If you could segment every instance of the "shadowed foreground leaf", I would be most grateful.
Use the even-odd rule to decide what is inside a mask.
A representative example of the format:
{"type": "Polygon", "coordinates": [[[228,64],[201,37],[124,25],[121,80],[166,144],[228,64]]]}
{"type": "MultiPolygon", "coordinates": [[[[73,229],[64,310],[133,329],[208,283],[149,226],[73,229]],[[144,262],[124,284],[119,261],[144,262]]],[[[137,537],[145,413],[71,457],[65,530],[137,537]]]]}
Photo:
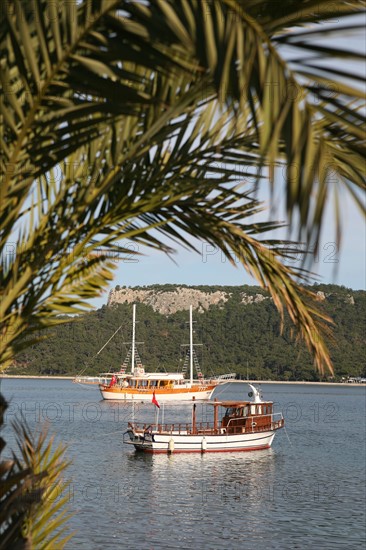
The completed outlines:
{"type": "MultiPolygon", "coordinates": [[[[65,494],[68,484],[63,481],[63,472],[68,464],[64,458],[65,448],[61,445],[54,447],[53,438],[48,438],[47,429],[43,429],[37,437],[33,436],[24,418],[13,422],[18,444],[19,454],[12,452],[12,459],[0,461],[0,502],[1,506],[0,519],[0,549],[5,550],[55,550],[62,550],[72,535],[67,534],[64,525],[68,518],[65,507],[69,497],[65,494]]],[[[0,395],[2,416],[7,406],[4,399],[0,395]]],[[[2,450],[5,445],[2,440],[2,450]]]]}

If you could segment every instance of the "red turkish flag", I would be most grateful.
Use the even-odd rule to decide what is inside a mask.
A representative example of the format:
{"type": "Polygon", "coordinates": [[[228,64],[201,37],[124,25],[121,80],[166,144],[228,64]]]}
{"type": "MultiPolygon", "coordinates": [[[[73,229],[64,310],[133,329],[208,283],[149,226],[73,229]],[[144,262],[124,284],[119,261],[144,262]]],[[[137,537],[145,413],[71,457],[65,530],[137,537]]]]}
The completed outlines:
{"type": "Polygon", "coordinates": [[[159,409],[160,407],[160,406],[155,396],[155,390],[153,393],[152,399],[152,403],[156,405],[159,409]]]}

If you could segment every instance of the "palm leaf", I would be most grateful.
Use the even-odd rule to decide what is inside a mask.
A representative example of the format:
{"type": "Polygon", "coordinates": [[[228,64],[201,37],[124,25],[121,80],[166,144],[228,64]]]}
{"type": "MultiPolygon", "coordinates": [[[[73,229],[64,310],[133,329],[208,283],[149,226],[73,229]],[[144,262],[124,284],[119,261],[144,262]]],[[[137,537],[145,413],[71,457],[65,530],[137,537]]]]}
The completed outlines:
{"type": "MultiPolygon", "coordinates": [[[[55,547],[62,549],[70,538],[70,534],[65,536],[64,524],[67,519],[64,509],[67,502],[67,497],[62,495],[67,486],[62,480],[62,474],[68,463],[63,459],[65,449],[61,446],[54,448],[52,439],[47,442],[47,429],[43,430],[37,439],[33,437],[24,419],[15,421],[14,428],[16,433],[20,454],[13,453],[12,459],[0,462],[1,485],[0,494],[1,509],[0,516],[0,549],[10,548],[18,550],[25,550],[31,548],[50,550],[55,547]]],[[[7,405],[4,399],[0,394],[1,426],[7,405]]],[[[5,445],[2,441],[2,450],[5,445]]]]}
{"type": "MultiPolygon", "coordinates": [[[[309,0],[300,12],[293,1],[284,2],[284,10],[278,13],[270,2],[218,0],[201,3],[190,0],[179,3],[168,1],[139,3],[117,0],[99,4],[90,1],[67,3],[57,17],[54,3],[17,1],[0,18],[0,46],[4,54],[0,78],[10,92],[4,96],[0,108],[4,123],[1,198],[0,246],[3,252],[18,228],[16,255],[3,258],[2,318],[4,322],[1,356],[4,363],[26,344],[22,335],[59,321],[58,313],[74,313],[85,309],[85,300],[96,295],[111,277],[113,267],[105,255],[80,267],[80,257],[89,257],[99,246],[118,252],[117,240],[123,238],[171,252],[158,233],[191,247],[189,232],[216,245],[229,257],[232,245],[238,250],[242,241],[243,263],[271,291],[280,308],[289,301],[284,278],[297,276],[288,270],[272,280],[271,266],[264,262],[256,269],[247,242],[249,227],[240,221],[260,208],[249,197],[247,185],[237,190],[234,183],[241,179],[243,166],[252,167],[256,175],[266,166],[273,185],[277,165],[287,165],[286,202],[290,223],[298,216],[300,235],[304,230],[308,240],[317,241],[330,188],[330,171],[342,180],[362,207],[356,191],[364,186],[362,129],[363,113],[357,103],[361,92],[354,84],[340,85],[334,97],[326,98],[326,85],[345,73],[309,61],[309,56],[358,59],[357,53],[316,43],[312,37],[322,35],[318,28],[289,34],[289,27],[330,20],[337,9],[340,16],[363,11],[362,2],[321,2],[321,11],[309,0]],[[280,55],[284,44],[306,53],[305,57],[286,60],[280,55]],[[299,98],[289,101],[288,86],[300,90],[299,98]],[[308,99],[317,82],[320,104],[308,99]]],[[[300,331],[311,335],[304,301],[300,296],[289,305],[300,310],[291,316],[300,331]]],[[[316,349],[316,335],[308,343],[316,349]]],[[[332,34],[328,24],[323,34],[332,34]]],[[[263,232],[272,226],[257,226],[263,232]]],[[[302,292],[292,281],[293,291],[302,292]]],[[[281,264],[281,254],[273,257],[281,264]]]]}

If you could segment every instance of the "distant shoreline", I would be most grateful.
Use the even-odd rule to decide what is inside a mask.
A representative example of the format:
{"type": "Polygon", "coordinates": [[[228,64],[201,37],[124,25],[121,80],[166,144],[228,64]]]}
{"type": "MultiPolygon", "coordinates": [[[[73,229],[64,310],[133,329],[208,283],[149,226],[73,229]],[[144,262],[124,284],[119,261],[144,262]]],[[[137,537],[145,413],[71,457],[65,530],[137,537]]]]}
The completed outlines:
{"type": "MultiPolygon", "coordinates": [[[[339,386],[366,386],[366,384],[362,383],[334,382],[322,382],[300,381],[285,381],[263,380],[233,380],[229,383],[243,383],[266,384],[284,384],[288,385],[292,384],[303,385],[316,385],[339,386]]],[[[11,375],[1,374],[0,379],[34,379],[57,380],[72,380],[76,377],[72,376],[48,376],[42,375],[38,376],[34,375],[11,375]]]]}
{"type": "Polygon", "coordinates": [[[0,379],[9,379],[13,378],[18,379],[53,379],[57,380],[68,379],[72,380],[76,377],[72,376],[56,376],[36,375],[12,375],[0,374],[0,379]]]}

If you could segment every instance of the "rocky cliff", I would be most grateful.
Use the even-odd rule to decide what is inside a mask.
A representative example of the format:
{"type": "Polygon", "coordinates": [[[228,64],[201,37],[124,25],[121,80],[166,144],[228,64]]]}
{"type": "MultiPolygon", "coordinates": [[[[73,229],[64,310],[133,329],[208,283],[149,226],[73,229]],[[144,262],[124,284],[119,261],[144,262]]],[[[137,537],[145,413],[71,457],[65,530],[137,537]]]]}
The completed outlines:
{"type": "MultiPolygon", "coordinates": [[[[204,290],[198,287],[194,287],[167,285],[155,285],[152,287],[122,287],[118,286],[110,291],[107,304],[109,306],[126,303],[142,303],[146,305],[150,305],[154,311],[164,315],[170,315],[180,311],[188,310],[191,304],[194,310],[201,313],[208,309],[211,306],[215,306],[224,307],[225,303],[230,299],[235,291],[235,298],[241,303],[245,305],[256,303],[271,299],[266,292],[258,287],[248,287],[249,291],[238,291],[239,287],[232,287],[233,291],[230,291],[230,287],[205,287],[204,290]]],[[[319,290],[316,294],[319,301],[330,300],[335,297],[334,293],[327,293],[319,290]]],[[[351,294],[340,296],[340,299],[346,303],[354,304],[354,300],[351,294]]]]}
{"type": "MultiPolygon", "coordinates": [[[[194,310],[201,313],[206,310],[212,305],[222,307],[231,298],[232,292],[225,290],[220,290],[204,291],[194,287],[187,287],[179,286],[168,290],[163,287],[150,289],[130,288],[120,288],[118,286],[110,292],[107,305],[111,306],[115,304],[126,303],[143,303],[152,307],[155,311],[165,315],[169,315],[181,311],[188,310],[191,304],[194,310]]],[[[241,303],[246,304],[261,302],[269,298],[263,293],[258,292],[254,294],[248,294],[241,291],[240,296],[241,303]]]]}

